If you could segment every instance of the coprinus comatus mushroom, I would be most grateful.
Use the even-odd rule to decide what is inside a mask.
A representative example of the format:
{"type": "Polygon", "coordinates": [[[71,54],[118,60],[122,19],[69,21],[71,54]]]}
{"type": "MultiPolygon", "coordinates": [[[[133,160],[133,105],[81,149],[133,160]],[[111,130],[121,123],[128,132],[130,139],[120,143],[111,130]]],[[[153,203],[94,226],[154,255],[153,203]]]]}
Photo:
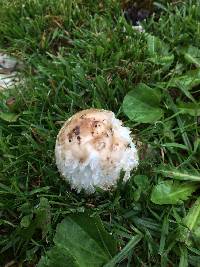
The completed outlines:
{"type": "Polygon", "coordinates": [[[79,191],[84,188],[87,193],[93,193],[96,187],[106,190],[115,185],[120,177],[121,171],[124,171],[124,181],[129,180],[131,169],[138,167],[138,156],[136,148],[131,139],[129,128],[122,126],[122,122],[116,118],[113,112],[105,110],[93,109],[88,109],[77,113],[67,120],[61,129],[57,137],[55,150],[56,162],[59,171],[64,178],[70,183],[71,187],[79,191]]]}

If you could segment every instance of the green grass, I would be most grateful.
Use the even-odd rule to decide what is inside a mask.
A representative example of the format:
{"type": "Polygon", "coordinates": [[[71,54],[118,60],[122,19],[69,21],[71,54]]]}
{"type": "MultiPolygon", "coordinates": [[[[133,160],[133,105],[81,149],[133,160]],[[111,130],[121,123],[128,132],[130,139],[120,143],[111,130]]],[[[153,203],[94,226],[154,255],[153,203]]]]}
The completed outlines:
{"type": "Polygon", "coordinates": [[[192,181],[191,176],[199,177],[200,165],[200,127],[199,114],[192,108],[193,115],[187,112],[181,113],[179,109],[180,103],[190,103],[199,107],[200,97],[199,83],[188,90],[187,86],[173,86],[170,81],[199,67],[185,59],[184,50],[190,45],[200,49],[200,7],[197,0],[166,7],[160,20],[156,22],[151,18],[144,25],[147,32],[158,37],[169,45],[169,51],[174,54],[174,61],[168,68],[149,59],[149,53],[145,34],[139,34],[125,21],[119,2],[112,0],[98,1],[36,0],[28,1],[0,1],[0,49],[12,54],[25,62],[25,69],[21,74],[26,82],[16,88],[0,94],[0,111],[4,113],[12,112],[20,116],[15,122],[8,122],[0,118],[0,266],[13,261],[13,266],[35,266],[41,257],[52,246],[57,224],[69,214],[88,212],[99,215],[107,231],[111,232],[118,244],[118,254],[113,261],[117,266],[200,266],[199,235],[200,215],[196,224],[195,233],[191,231],[191,242],[180,237],[180,227],[184,227],[184,220],[199,195],[198,183],[192,181]],[[143,144],[140,150],[140,165],[128,183],[110,192],[98,191],[91,196],[71,191],[68,185],[61,180],[55,165],[54,150],[56,136],[63,122],[77,111],[92,107],[111,110],[130,127],[137,139],[143,144]],[[159,104],[163,111],[163,116],[155,123],[145,123],[129,120],[123,110],[122,105],[125,95],[139,83],[144,83],[153,88],[160,87],[161,100],[159,104]],[[163,163],[180,168],[180,172],[187,172],[189,182],[180,181],[180,186],[192,183],[196,191],[187,198],[177,204],[156,204],[151,201],[151,192],[159,182],[169,180],[164,176],[176,179],[177,175],[164,175],[156,169],[163,163]],[[40,226],[36,226],[42,198],[47,200],[48,221],[43,221],[40,226]],[[145,175],[148,181],[143,189],[136,181],[135,175],[145,175]],[[6,100],[15,96],[15,104],[10,107],[6,106],[6,100]],[[137,242],[133,237],[139,233],[143,236],[137,242]],[[124,259],[120,264],[118,260],[124,259]]]}

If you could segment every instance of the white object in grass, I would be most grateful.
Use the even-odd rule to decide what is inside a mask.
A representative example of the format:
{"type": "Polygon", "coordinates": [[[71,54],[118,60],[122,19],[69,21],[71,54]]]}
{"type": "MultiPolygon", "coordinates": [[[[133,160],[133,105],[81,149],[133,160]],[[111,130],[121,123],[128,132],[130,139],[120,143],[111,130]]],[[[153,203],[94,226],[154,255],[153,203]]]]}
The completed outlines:
{"type": "Polygon", "coordinates": [[[129,128],[122,126],[122,122],[116,118],[113,112],[105,110],[89,109],[77,113],[67,120],[61,129],[57,137],[55,149],[56,163],[59,171],[64,178],[70,183],[71,187],[75,189],[79,192],[82,188],[88,193],[93,193],[96,187],[106,190],[115,185],[120,177],[121,171],[124,171],[124,181],[129,180],[131,169],[138,167],[138,156],[136,148],[131,138],[129,128]]]}
{"type": "Polygon", "coordinates": [[[20,62],[19,62],[15,59],[4,53],[0,53],[0,91],[3,90],[8,89],[18,84],[19,82],[19,78],[17,75],[17,71],[15,70],[19,69],[20,66],[22,66],[20,62]]]}

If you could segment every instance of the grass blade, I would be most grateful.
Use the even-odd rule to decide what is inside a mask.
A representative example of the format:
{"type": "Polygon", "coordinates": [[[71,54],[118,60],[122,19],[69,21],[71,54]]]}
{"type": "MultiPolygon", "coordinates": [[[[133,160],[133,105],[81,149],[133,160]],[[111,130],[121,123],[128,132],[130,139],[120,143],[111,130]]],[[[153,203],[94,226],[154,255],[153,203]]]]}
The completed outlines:
{"type": "Polygon", "coordinates": [[[197,172],[194,173],[193,171],[189,172],[187,170],[181,169],[180,170],[174,167],[168,166],[164,166],[162,165],[156,169],[156,172],[161,174],[165,177],[173,178],[173,179],[185,181],[189,181],[200,182],[200,174],[197,172]]]}
{"type": "Polygon", "coordinates": [[[179,265],[179,267],[188,267],[188,257],[187,248],[181,248],[181,255],[179,265]]]}
{"type": "Polygon", "coordinates": [[[125,259],[128,255],[129,252],[139,243],[142,238],[142,236],[138,234],[138,235],[133,236],[133,237],[121,251],[122,252],[120,252],[111,260],[105,265],[103,266],[106,267],[112,267],[117,266],[115,265],[125,259]]]}

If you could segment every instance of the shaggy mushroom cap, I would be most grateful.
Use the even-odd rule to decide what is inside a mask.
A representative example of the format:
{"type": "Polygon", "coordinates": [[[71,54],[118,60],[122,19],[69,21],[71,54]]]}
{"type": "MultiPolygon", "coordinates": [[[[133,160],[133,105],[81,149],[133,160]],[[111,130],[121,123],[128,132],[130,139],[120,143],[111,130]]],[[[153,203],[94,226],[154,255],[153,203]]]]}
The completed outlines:
{"type": "Polygon", "coordinates": [[[85,189],[87,193],[93,193],[95,190],[95,186],[105,190],[116,184],[118,179],[119,179],[121,170],[125,172],[124,178],[125,182],[130,176],[130,171],[138,166],[138,157],[136,148],[131,139],[129,128],[122,126],[122,122],[116,118],[113,112],[105,110],[89,109],[77,113],[67,120],[61,129],[57,137],[55,150],[56,162],[60,174],[72,185],[70,186],[80,192],[81,189],[85,189]]]}

